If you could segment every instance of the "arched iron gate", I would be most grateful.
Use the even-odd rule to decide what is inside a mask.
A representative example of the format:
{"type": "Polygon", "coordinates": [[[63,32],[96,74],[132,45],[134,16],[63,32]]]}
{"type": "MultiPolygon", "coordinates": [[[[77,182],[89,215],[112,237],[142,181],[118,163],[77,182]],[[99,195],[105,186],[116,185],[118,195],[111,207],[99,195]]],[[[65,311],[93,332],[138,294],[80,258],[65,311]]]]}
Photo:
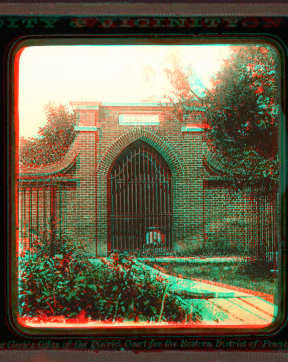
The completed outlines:
{"type": "Polygon", "coordinates": [[[120,154],[109,171],[107,180],[108,186],[108,251],[134,250],[155,247],[161,247],[167,249],[172,248],[172,176],[169,168],[167,164],[160,154],[154,149],[144,142],[140,141],[136,141],[120,154]]]}

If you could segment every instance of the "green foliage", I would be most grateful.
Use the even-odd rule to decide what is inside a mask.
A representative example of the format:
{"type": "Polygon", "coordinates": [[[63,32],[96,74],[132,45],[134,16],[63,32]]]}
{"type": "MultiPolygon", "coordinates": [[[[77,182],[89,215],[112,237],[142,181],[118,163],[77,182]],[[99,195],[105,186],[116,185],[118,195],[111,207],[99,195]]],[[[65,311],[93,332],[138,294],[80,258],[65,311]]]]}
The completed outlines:
{"type": "MultiPolygon", "coordinates": [[[[141,322],[156,322],[158,321],[165,289],[167,284],[161,277],[151,277],[148,273],[144,271],[140,273],[131,267],[134,265],[133,256],[128,256],[115,253],[111,255],[109,259],[103,261],[103,274],[105,279],[102,291],[105,302],[104,308],[109,311],[105,316],[99,315],[97,317],[107,321],[118,321],[118,322],[131,320],[141,322]]],[[[162,315],[161,320],[178,322],[182,321],[185,316],[185,312],[180,308],[176,297],[171,295],[167,292],[162,315]]]]}
{"type": "MultiPolygon", "coordinates": [[[[134,263],[132,256],[128,257],[124,255],[114,254],[108,259],[103,259],[96,265],[87,259],[83,252],[66,238],[63,238],[56,249],[57,254],[51,255],[51,241],[42,238],[37,243],[35,242],[31,253],[23,252],[19,259],[20,267],[19,293],[20,317],[32,317],[36,316],[45,320],[46,317],[64,316],[66,318],[72,318],[81,317],[104,322],[119,322],[128,321],[151,322],[165,321],[182,322],[187,314],[180,297],[170,294],[166,281],[159,277],[152,277],[146,273],[137,273],[132,267],[134,263]]],[[[194,320],[201,321],[201,316],[194,313],[194,320]]]]}
{"type": "MultiPolygon", "coordinates": [[[[185,116],[189,113],[193,112],[195,108],[203,107],[203,101],[194,88],[195,78],[197,84],[197,76],[191,65],[188,67],[184,67],[178,54],[176,52],[171,54],[169,61],[169,67],[164,68],[164,72],[169,82],[168,88],[163,89],[163,98],[165,102],[163,106],[163,111],[165,111],[167,117],[174,120],[176,119],[181,123],[187,123],[187,119],[185,116]]],[[[148,101],[157,101],[161,104],[155,95],[145,100],[148,101]]],[[[156,71],[152,69],[152,74],[156,74],[156,71]]],[[[151,67],[147,72],[151,71],[151,67]]],[[[154,79],[153,82],[158,81],[154,79]]]]}
{"type": "Polygon", "coordinates": [[[215,236],[211,241],[200,244],[196,246],[192,245],[189,245],[184,249],[180,252],[184,256],[191,256],[198,257],[196,256],[204,257],[202,256],[209,257],[220,257],[225,256],[227,257],[242,256],[244,252],[244,245],[238,241],[238,243],[227,241],[227,239],[222,239],[221,236],[215,236]]]}
{"type": "Polygon", "coordinates": [[[134,257],[143,258],[168,257],[194,257],[199,256],[203,257],[224,256],[228,256],[243,255],[244,245],[243,243],[239,242],[238,243],[229,241],[226,236],[219,233],[218,235],[213,235],[210,240],[203,243],[189,243],[184,247],[180,250],[175,250],[163,248],[148,248],[144,250],[140,250],[129,253],[134,257]]]}
{"type": "Polygon", "coordinates": [[[207,90],[205,102],[207,111],[207,118],[210,128],[207,133],[208,154],[210,152],[210,163],[224,175],[232,177],[238,184],[242,181],[254,184],[276,182],[278,178],[279,169],[278,160],[278,130],[280,115],[280,98],[279,91],[280,87],[278,58],[273,48],[266,46],[243,46],[232,48],[232,54],[224,63],[222,68],[213,80],[213,87],[211,91],[207,90]]]}
{"type": "Polygon", "coordinates": [[[84,312],[94,305],[95,293],[94,279],[97,274],[97,268],[90,263],[82,250],[65,237],[56,245],[51,238],[42,236],[34,242],[31,252],[22,252],[19,258],[20,270],[19,290],[20,316],[48,316],[63,315],[67,317],[84,312]],[[50,253],[52,249],[55,253],[50,253]]]}
{"type": "Polygon", "coordinates": [[[165,69],[164,71],[172,87],[171,93],[164,96],[170,102],[184,102],[185,105],[188,102],[197,98],[196,94],[192,90],[190,84],[190,79],[195,75],[193,70],[191,67],[186,70],[180,65],[180,60],[176,54],[172,54],[171,60],[170,67],[165,69]]]}
{"type": "Polygon", "coordinates": [[[76,135],[74,131],[75,121],[75,115],[70,113],[63,105],[56,106],[50,103],[45,106],[45,112],[47,120],[47,124],[38,130],[39,137],[35,138],[30,138],[21,148],[19,154],[19,163],[24,167],[33,167],[49,165],[58,161],[63,157],[74,140],[76,135]]]}
{"type": "Polygon", "coordinates": [[[266,45],[231,46],[231,53],[229,58],[225,60],[222,67],[212,80],[212,86],[210,90],[206,89],[204,97],[196,95],[192,80],[198,77],[191,69],[185,71],[176,55],[172,56],[170,68],[164,70],[173,89],[170,95],[165,96],[170,103],[170,112],[173,118],[181,122],[194,118],[193,114],[200,107],[205,107],[208,123],[211,128],[207,130],[204,156],[207,162],[217,174],[232,179],[237,190],[245,186],[263,186],[267,189],[277,183],[279,176],[278,143],[278,131],[280,116],[280,68],[279,59],[274,48],[266,45]]]}
{"type": "Polygon", "coordinates": [[[176,60],[172,65],[172,69],[166,69],[166,73],[169,80],[174,89],[172,97],[167,97],[167,100],[172,104],[171,109],[171,114],[181,123],[187,123],[189,116],[193,116],[194,111],[198,112],[198,108],[204,106],[203,99],[196,94],[193,90],[191,86],[191,81],[193,85],[193,79],[195,76],[195,72],[190,68],[186,73],[176,60]]]}
{"type": "MultiPolygon", "coordinates": [[[[156,247],[149,247],[145,248],[127,252],[127,256],[130,255],[136,258],[140,257],[146,257],[165,256],[174,256],[178,255],[178,254],[176,250],[168,249],[163,247],[159,247],[155,246],[156,247]]],[[[119,250],[112,250],[111,253],[119,253],[119,250]]],[[[122,254],[126,255],[125,253],[121,252],[122,254]]]]}

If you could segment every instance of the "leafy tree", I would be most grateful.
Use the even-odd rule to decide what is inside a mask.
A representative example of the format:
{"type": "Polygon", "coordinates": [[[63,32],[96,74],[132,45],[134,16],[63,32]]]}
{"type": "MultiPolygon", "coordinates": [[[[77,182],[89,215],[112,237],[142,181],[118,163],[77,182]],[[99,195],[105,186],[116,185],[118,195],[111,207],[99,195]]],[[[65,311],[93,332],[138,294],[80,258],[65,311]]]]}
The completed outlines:
{"type": "Polygon", "coordinates": [[[198,107],[205,107],[209,129],[207,130],[204,148],[204,156],[214,171],[233,180],[237,189],[249,184],[258,185],[262,183],[265,187],[276,184],[279,176],[278,145],[278,129],[280,114],[280,96],[279,61],[273,48],[265,45],[257,46],[248,46],[230,47],[230,56],[223,63],[222,67],[212,80],[212,89],[206,89],[203,94],[196,92],[197,75],[191,67],[187,70],[182,67],[179,59],[176,54],[172,55],[169,67],[164,71],[173,88],[163,96],[171,105],[171,114],[183,123],[189,120],[198,107]]]}
{"type": "Polygon", "coordinates": [[[252,264],[257,264],[257,268],[266,268],[269,263],[267,252],[275,251],[277,246],[272,240],[277,241],[276,229],[271,222],[268,236],[265,230],[264,225],[275,217],[277,201],[277,187],[279,175],[278,134],[280,115],[280,96],[279,61],[273,48],[263,45],[259,46],[247,46],[235,47],[231,49],[231,55],[224,63],[222,68],[214,78],[212,90],[206,90],[205,104],[207,111],[207,118],[210,128],[207,133],[207,141],[204,153],[206,160],[215,172],[232,180],[236,191],[241,191],[241,197],[247,200],[253,209],[248,219],[255,227],[251,235],[252,256],[256,257],[252,264]],[[268,216],[266,208],[270,209],[268,216]]]}
{"type": "Polygon", "coordinates": [[[279,170],[278,159],[278,129],[280,113],[278,60],[275,51],[267,46],[243,46],[231,48],[231,55],[224,63],[222,68],[214,78],[212,90],[206,90],[205,104],[207,109],[207,118],[210,128],[207,133],[207,144],[206,155],[209,163],[217,170],[233,179],[236,187],[249,184],[259,185],[263,183],[266,187],[277,182],[279,170]]]}
{"type": "MultiPolygon", "coordinates": [[[[171,52],[169,60],[169,65],[164,68],[162,74],[168,81],[162,89],[162,92],[161,96],[155,94],[144,100],[150,102],[155,101],[160,104],[163,103],[163,109],[167,114],[169,116],[174,119],[178,119],[180,123],[185,123],[188,119],[187,115],[192,113],[195,107],[203,106],[203,97],[195,91],[199,86],[200,77],[198,77],[191,65],[187,68],[182,67],[180,58],[176,52],[171,52]],[[167,106],[171,107],[168,112],[167,111],[167,106]]],[[[157,78],[159,74],[149,66],[145,70],[145,77],[151,84],[151,89],[153,89],[153,85],[158,82],[157,78]]]]}
{"type": "Polygon", "coordinates": [[[178,119],[181,123],[185,122],[188,118],[187,116],[193,112],[195,108],[203,105],[204,98],[200,96],[194,91],[195,85],[194,79],[198,77],[195,71],[191,66],[187,69],[185,69],[181,66],[180,61],[176,54],[172,54],[170,66],[164,69],[164,73],[165,73],[172,87],[169,93],[164,95],[164,98],[170,103],[171,107],[171,114],[178,119]]]}
{"type": "MultiPolygon", "coordinates": [[[[280,116],[280,67],[277,55],[273,48],[265,45],[257,46],[248,46],[230,47],[230,56],[224,62],[222,67],[212,80],[212,89],[206,89],[204,97],[198,95],[193,91],[193,87],[188,88],[188,83],[191,84],[187,73],[177,64],[172,63],[171,70],[166,73],[175,91],[175,97],[169,100],[174,102],[172,111],[181,123],[189,119],[198,105],[205,107],[209,127],[204,137],[204,156],[207,162],[216,174],[229,180],[234,184],[234,188],[229,188],[232,195],[238,198],[246,199],[252,208],[252,213],[246,221],[254,225],[253,231],[250,235],[254,251],[251,255],[257,256],[258,267],[262,261],[267,268],[266,252],[271,252],[272,244],[271,238],[277,241],[277,235],[269,237],[263,228],[266,223],[264,210],[270,209],[269,219],[271,223],[276,213],[276,193],[279,175],[278,138],[278,132],[280,116]]],[[[270,223],[269,235],[276,232],[276,228],[270,223]]]]}
{"type": "Polygon", "coordinates": [[[70,113],[64,105],[55,105],[50,103],[45,106],[45,114],[47,119],[47,123],[44,127],[39,129],[37,138],[29,138],[28,142],[24,143],[20,149],[19,160],[21,165],[25,167],[35,167],[49,165],[59,161],[65,154],[76,137],[74,130],[75,122],[75,115],[70,113]]]}

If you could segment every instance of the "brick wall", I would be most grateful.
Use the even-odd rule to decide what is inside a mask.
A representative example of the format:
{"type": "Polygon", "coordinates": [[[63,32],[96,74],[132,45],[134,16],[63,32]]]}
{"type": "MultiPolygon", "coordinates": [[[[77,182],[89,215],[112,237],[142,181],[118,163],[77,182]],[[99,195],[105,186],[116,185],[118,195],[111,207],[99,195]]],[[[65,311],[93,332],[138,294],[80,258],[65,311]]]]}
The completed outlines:
{"type": "MultiPolygon", "coordinates": [[[[202,165],[200,156],[201,154],[202,136],[198,134],[183,135],[181,131],[182,126],[178,120],[169,118],[167,113],[162,113],[160,124],[155,126],[135,126],[119,125],[119,115],[131,112],[135,110],[134,106],[118,107],[102,106],[99,112],[99,120],[101,127],[99,134],[99,145],[100,163],[98,169],[99,190],[98,195],[98,212],[99,224],[98,237],[104,252],[106,252],[107,228],[106,220],[107,214],[106,180],[108,171],[115,158],[130,144],[139,139],[143,140],[156,149],[169,165],[173,179],[173,247],[176,249],[183,248],[188,241],[186,237],[192,238],[196,241],[202,238],[199,232],[193,236],[193,230],[197,228],[203,216],[202,212],[203,208],[198,206],[202,204],[203,192],[203,183],[201,183],[202,165]]],[[[150,112],[161,111],[161,107],[136,107],[137,112],[150,112]]]]}
{"type": "Polygon", "coordinates": [[[50,166],[40,167],[32,169],[20,168],[18,195],[18,233],[20,241],[24,247],[31,246],[36,238],[43,234],[47,235],[52,233],[56,240],[60,240],[62,236],[66,233],[75,240],[77,240],[77,235],[74,228],[76,215],[75,212],[76,168],[77,154],[74,143],[68,152],[61,161],[50,166]]]}
{"type": "Polygon", "coordinates": [[[204,214],[204,237],[206,245],[210,243],[218,244],[220,246],[224,248],[235,247],[235,251],[239,250],[239,253],[245,249],[245,245],[250,242],[247,236],[247,231],[248,225],[246,221],[250,213],[249,204],[245,198],[236,193],[234,194],[227,184],[219,182],[215,184],[205,183],[203,204],[204,214]]]}
{"type": "Polygon", "coordinates": [[[236,193],[228,182],[222,181],[205,180],[204,183],[204,197],[203,201],[204,215],[204,242],[208,247],[213,244],[227,250],[234,250],[234,254],[244,255],[248,258],[254,258],[270,260],[276,263],[276,252],[279,248],[278,244],[279,232],[278,225],[279,223],[277,211],[277,191],[262,194],[248,188],[236,193]]]}
{"type": "Polygon", "coordinates": [[[167,163],[171,171],[173,179],[173,248],[178,249],[183,248],[192,241],[196,243],[203,240],[203,232],[199,227],[203,222],[203,191],[202,140],[202,133],[182,132],[183,125],[176,119],[172,117],[162,108],[153,104],[139,105],[119,105],[95,104],[84,102],[72,103],[76,113],[76,117],[78,121],[76,129],[78,133],[76,141],[76,147],[80,154],[80,158],[77,164],[76,176],[80,181],[80,186],[77,190],[75,205],[75,211],[77,215],[76,230],[80,239],[89,243],[92,254],[107,255],[107,198],[107,177],[113,161],[132,143],[137,140],[142,140],[157,150],[167,163]],[[160,113],[160,121],[158,125],[131,125],[119,124],[119,116],[127,113],[150,114],[160,113]]]}
{"type": "MultiPolygon", "coordinates": [[[[30,184],[44,177],[48,178],[51,182],[58,177],[71,178],[71,183],[60,182],[55,190],[56,203],[53,215],[51,213],[51,188],[46,189],[45,208],[44,212],[44,189],[40,187],[38,194],[38,216],[36,209],[37,200],[36,189],[32,188],[32,224],[34,228],[38,217],[38,227],[43,228],[45,217],[47,227],[51,228],[49,217],[54,216],[58,239],[63,231],[77,242],[85,245],[91,256],[100,255],[107,255],[109,242],[108,238],[107,211],[110,196],[107,187],[107,178],[114,161],[129,145],[138,140],[142,140],[152,147],[163,157],[170,169],[173,181],[172,200],[173,224],[173,250],[197,248],[204,243],[226,242],[230,245],[236,244],[241,246],[249,243],[250,249],[255,243],[255,223],[249,223],[255,211],[255,206],[249,197],[232,197],[228,183],[209,181],[210,175],[203,165],[203,131],[205,120],[202,112],[200,118],[194,117],[185,127],[164,108],[153,104],[133,104],[121,105],[90,102],[73,102],[72,105],[76,114],[77,123],[76,127],[77,137],[66,158],[60,165],[53,165],[45,171],[43,177],[43,170],[34,170],[31,175],[22,176],[30,179],[30,184]],[[134,114],[159,114],[159,124],[119,124],[120,115],[134,114]]],[[[25,198],[25,217],[23,217],[23,210],[24,201],[23,194],[20,194],[20,223],[30,222],[30,199],[25,198]]],[[[271,207],[268,201],[262,208],[263,219],[268,218],[271,207]]],[[[263,231],[263,240],[271,238],[267,229],[263,231]]],[[[27,238],[27,227],[26,234],[21,233],[27,238]]]]}

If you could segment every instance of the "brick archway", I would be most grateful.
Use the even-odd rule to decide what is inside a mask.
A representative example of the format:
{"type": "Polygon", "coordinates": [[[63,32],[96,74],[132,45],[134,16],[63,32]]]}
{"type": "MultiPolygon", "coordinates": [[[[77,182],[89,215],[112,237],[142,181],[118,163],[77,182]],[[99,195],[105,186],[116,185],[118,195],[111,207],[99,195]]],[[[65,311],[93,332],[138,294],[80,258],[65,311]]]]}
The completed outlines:
{"type": "MultiPolygon", "coordinates": [[[[181,206],[182,201],[182,196],[179,192],[183,183],[186,183],[189,178],[189,172],[185,160],[174,144],[166,137],[158,133],[147,130],[141,128],[137,128],[127,132],[123,136],[119,137],[115,143],[106,151],[100,162],[96,171],[97,185],[97,198],[96,209],[97,215],[97,241],[97,255],[107,255],[107,175],[112,164],[119,154],[132,143],[138,140],[142,140],[159,152],[167,163],[171,171],[173,179],[173,195],[174,203],[173,207],[178,210],[181,206]]],[[[176,213],[175,218],[173,223],[174,227],[173,245],[176,241],[177,237],[177,231],[180,226],[180,221],[185,215],[181,216],[181,213],[176,213]]]]}
{"type": "Polygon", "coordinates": [[[141,140],[145,142],[157,150],[164,158],[168,164],[171,170],[172,174],[178,178],[183,178],[188,176],[188,169],[185,160],[174,144],[165,136],[161,134],[140,128],[136,128],[126,133],[122,136],[118,138],[116,142],[107,150],[101,160],[97,169],[97,175],[103,174],[107,175],[109,169],[114,159],[127,147],[132,143],[137,140],[141,140]]]}
{"type": "Polygon", "coordinates": [[[128,146],[115,160],[107,175],[107,228],[108,232],[107,245],[108,251],[124,251],[142,250],[148,247],[160,247],[170,251],[173,231],[173,200],[172,196],[173,182],[171,172],[167,164],[161,155],[153,148],[141,140],[137,140],[128,146]]]}

